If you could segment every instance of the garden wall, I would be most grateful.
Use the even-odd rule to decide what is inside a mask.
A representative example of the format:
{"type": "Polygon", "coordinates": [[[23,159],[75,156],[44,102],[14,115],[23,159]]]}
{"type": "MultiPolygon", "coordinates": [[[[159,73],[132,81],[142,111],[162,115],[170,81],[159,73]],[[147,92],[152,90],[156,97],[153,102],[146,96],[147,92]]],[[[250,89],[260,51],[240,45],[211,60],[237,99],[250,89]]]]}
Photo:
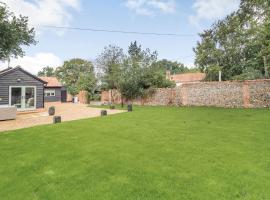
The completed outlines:
{"type": "MultiPolygon", "coordinates": [[[[198,106],[206,106],[229,107],[236,107],[255,108],[270,107],[270,80],[256,80],[252,81],[235,81],[213,82],[209,82],[187,83],[175,88],[165,88],[157,89],[155,93],[152,96],[145,99],[137,99],[132,103],[143,105],[155,105],[198,106]]],[[[121,97],[118,91],[113,90],[102,92],[101,101],[106,101],[118,103],[121,103],[121,97]]]]}

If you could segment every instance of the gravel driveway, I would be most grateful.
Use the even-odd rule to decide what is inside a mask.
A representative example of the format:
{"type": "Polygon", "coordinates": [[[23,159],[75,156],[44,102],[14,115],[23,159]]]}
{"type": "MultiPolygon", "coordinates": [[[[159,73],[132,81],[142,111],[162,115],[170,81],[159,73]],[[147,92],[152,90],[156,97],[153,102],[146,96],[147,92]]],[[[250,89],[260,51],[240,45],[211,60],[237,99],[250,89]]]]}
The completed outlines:
{"type": "MultiPolygon", "coordinates": [[[[32,127],[37,125],[46,124],[51,124],[53,120],[53,117],[48,115],[47,111],[49,106],[55,106],[56,108],[56,114],[54,115],[58,115],[62,117],[62,121],[69,121],[87,118],[90,118],[100,116],[100,111],[103,109],[87,107],[89,106],[87,105],[82,104],[64,103],[50,103],[45,105],[45,111],[35,113],[23,114],[18,114],[16,120],[2,121],[0,121],[0,132],[5,131],[19,129],[28,127],[32,127]]],[[[126,111],[120,110],[107,110],[109,115],[114,114],[120,113],[126,111]]]]}

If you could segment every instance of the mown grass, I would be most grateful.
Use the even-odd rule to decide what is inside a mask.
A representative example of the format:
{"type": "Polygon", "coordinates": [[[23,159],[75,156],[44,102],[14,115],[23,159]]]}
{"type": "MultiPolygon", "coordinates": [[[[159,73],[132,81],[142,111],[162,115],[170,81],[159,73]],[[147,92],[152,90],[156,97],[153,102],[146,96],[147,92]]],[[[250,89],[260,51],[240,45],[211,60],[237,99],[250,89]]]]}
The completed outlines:
{"type": "Polygon", "coordinates": [[[136,107],[134,112],[105,117],[82,120],[53,125],[48,125],[8,132],[0,134],[0,199],[8,199],[12,200],[25,199],[67,200],[71,199],[82,200],[90,199],[97,200],[121,200],[162,199],[166,200],[185,199],[204,200],[208,199],[221,200],[228,199],[257,200],[270,199],[270,111],[265,109],[256,110],[211,108],[136,107]]]}

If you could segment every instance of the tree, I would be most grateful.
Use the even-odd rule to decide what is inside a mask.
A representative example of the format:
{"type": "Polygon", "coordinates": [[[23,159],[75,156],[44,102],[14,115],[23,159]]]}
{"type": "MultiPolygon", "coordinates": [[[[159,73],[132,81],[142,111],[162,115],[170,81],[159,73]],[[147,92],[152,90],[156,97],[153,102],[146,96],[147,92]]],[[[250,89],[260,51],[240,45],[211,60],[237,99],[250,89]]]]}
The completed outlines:
{"type": "Polygon", "coordinates": [[[104,49],[97,59],[97,63],[99,68],[100,69],[102,74],[101,78],[102,80],[103,88],[110,89],[118,89],[121,76],[121,66],[124,60],[125,55],[122,48],[112,45],[110,45],[104,48],[104,49]]]}
{"type": "Polygon", "coordinates": [[[56,75],[67,88],[70,94],[74,95],[78,94],[80,90],[86,90],[90,95],[93,94],[96,84],[96,79],[94,71],[94,68],[92,63],[86,60],[85,60],[77,58],[76,59],[72,59],[64,62],[63,66],[57,68],[56,73],[56,75]]]}
{"type": "MultiPolygon", "coordinates": [[[[97,63],[100,69],[102,74],[101,78],[102,82],[102,88],[107,89],[115,89],[119,90],[120,88],[121,74],[121,66],[123,63],[125,56],[122,48],[112,45],[110,45],[104,48],[104,49],[97,59],[97,63]]],[[[111,96],[112,102],[114,102],[113,95],[111,92],[111,96]]]]}
{"type": "Polygon", "coordinates": [[[235,79],[235,77],[250,78],[262,77],[263,73],[266,77],[268,73],[267,59],[269,59],[270,51],[270,27],[269,23],[270,13],[269,6],[270,8],[270,1],[266,0],[241,0],[240,7],[238,11],[229,15],[224,19],[214,23],[210,29],[204,31],[201,35],[200,33],[201,40],[194,49],[196,56],[195,64],[203,71],[212,72],[214,70],[206,70],[216,64],[222,71],[222,78],[225,80],[235,79]]]}
{"type": "Polygon", "coordinates": [[[145,97],[149,95],[158,87],[169,87],[173,85],[172,81],[166,80],[165,70],[154,64],[157,60],[157,51],[151,52],[150,49],[143,50],[140,45],[138,45],[136,41],[131,43],[128,49],[128,54],[127,58],[123,64],[122,69],[120,87],[120,91],[122,96],[127,100],[132,100],[138,97],[145,97]]]}
{"type": "Polygon", "coordinates": [[[205,80],[208,81],[218,81],[219,79],[219,71],[221,70],[219,66],[217,65],[212,65],[208,67],[207,67],[205,71],[206,73],[206,75],[205,80]]]}
{"type": "Polygon", "coordinates": [[[28,25],[28,18],[22,16],[16,17],[13,12],[8,11],[6,5],[0,2],[0,60],[8,60],[11,58],[9,57],[14,57],[23,56],[24,54],[22,47],[24,45],[28,46],[32,44],[36,44],[35,37],[35,33],[34,28],[29,28],[28,25]]]}
{"type": "Polygon", "coordinates": [[[48,67],[44,67],[41,71],[38,72],[38,76],[49,77],[54,77],[55,75],[55,71],[53,67],[46,66],[48,67]]]}
{"type": "MultiPolygon", "coordinates": [[[[101,79],[102,84],[102,88],[107,89],[116,89],[120,92],[123,106],[123,98],[129,101],[134,99],[138,97],[144,97],[150,94],[158,87],[170,87],[174,85],[174,83],[166,79],[165,69],[156,63],[157,59],[157,51],[151,52],[151,49],[144,49],[135,41],[130,44],[127,55],[126,56],[122,48],[112,45],[104,48],[104,49],[97,59],[98,68],[99,68],[102,74],[101,79]]],[[[112,96],[112,102],[113,100],[113,94],[112,96]]]]}
{"type": "Polygon", "coordinates": [[[176,62],[173,62],[169,60],[165,59],[158,61],[153,64],[156,65],[161,69],[165,70],[169,70],[171,73],[172,74],[177,74],[184,73],[189,71],[187,67],[184,66],[184,64],[176,62]]]}

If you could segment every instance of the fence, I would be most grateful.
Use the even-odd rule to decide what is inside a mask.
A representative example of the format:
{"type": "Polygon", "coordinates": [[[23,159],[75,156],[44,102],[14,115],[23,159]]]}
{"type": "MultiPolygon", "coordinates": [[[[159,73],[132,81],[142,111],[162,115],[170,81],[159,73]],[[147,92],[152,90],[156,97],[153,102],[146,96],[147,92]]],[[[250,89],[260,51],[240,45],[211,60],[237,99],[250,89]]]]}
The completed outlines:
{"type": "MultiPolygon", "coordinates": [[[[270,107],[270,80],[237,81],[211,82],[203,82],[182,84],[181,86],[173,88],[163,88],[157,89],[155,93],[151,96],[145,99],[139,98],[133,101],[134,104],[145,105],[160,105],[193,106],[214,106],[218,107],[257,108],[270,107]]],[[[108,91],[103,91],[101,97],[101,101],[108,101],[117,103],[121,103],[121,97],[118,91],[114,90],[108,91]]]]}

